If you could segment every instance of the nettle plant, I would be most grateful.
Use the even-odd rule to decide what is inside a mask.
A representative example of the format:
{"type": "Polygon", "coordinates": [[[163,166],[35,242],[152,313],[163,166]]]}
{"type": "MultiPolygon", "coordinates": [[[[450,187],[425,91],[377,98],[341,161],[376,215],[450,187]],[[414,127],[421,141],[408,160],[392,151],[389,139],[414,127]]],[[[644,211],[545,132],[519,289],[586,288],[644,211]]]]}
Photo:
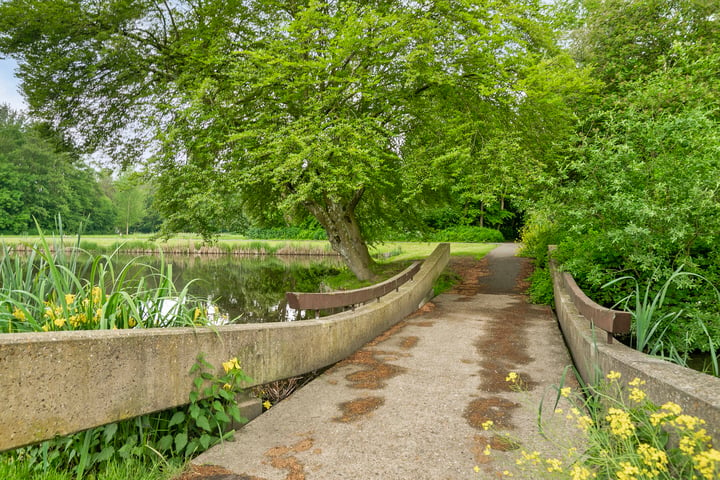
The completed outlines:
{"type": "Polygon", "coordinates": [[[17,449],[3,454],[4,462],[27,462],[36,473],[71,471],[78,479],[113,462],[121,462],[133,459],[150,464],[155,464],[159,461],[168,463],[176,461],[182,462],[233,436],[234,426],[248,422],[240,413],[236,398],[242,391],[242,387],[252,381],[243,371],[236,357],[223,363],[223,373],[218,375],[215,368],[200,354],[190,371],[194,378],[188,405],[169,410],[95,428],[68,436],[17,449]]]}

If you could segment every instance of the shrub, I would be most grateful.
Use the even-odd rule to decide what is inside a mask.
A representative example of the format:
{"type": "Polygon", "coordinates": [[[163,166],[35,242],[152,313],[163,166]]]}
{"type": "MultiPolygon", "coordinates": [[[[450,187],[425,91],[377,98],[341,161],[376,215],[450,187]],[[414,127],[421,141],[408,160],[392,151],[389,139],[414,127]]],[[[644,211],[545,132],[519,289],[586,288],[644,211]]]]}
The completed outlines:
{"type": "Polygon", "coordinates": [[[471,226],[455,226],[438,231],[431,235],[431,241],[442,242],[464,242],[473,243],[496,242],[504,242],[503,234],[497,230],[485,227],[471,226]]]}

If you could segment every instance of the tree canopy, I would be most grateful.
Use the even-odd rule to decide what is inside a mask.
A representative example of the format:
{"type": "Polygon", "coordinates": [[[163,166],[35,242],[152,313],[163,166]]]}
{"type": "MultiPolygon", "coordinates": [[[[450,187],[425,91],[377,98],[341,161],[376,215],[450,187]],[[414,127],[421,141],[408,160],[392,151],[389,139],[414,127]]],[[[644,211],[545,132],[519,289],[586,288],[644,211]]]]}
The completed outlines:
{"type": "Polygon", "coordinates": [[[75,163],[70,155],[58,150],[42,133],[23,116],[0,104],[0,233],[19,234],[36,231],[35,221],[43,228],[53,228],[59,216],[67,228],[78,230],[82,224],[87,232],[108,231],[112,229],[115,213],[108,198],[102,194],[97,184],[94,171],[82,164],[75,163]]]}
{"type": "Polygon", "coordinates": [[[583,89],[584,78],[556,47],[551,25],[539,2],[528,0],[478,2],[463,0],[406,2],[398,1],[310,0],[176,1],[123,0],[99,3],[80,0],[9,0],[0,5],[0,50],[21,61],[20,77],[32,111],[86,152],[100,148],[125,163],[150,156],[154,171],[160,174],[157,195],[170,229],[190,229],[211,235],[223,218],[243,214],[257,221],[280,215],[289,220],[313,216],[325,229],[331,243],[359,278],[372,278],[367,244],[389,227],[404,228],[412,218],[416,205],[447,194],[458,196],[466,209],[504,204],[506,198],[518,197],[540,179],[552,141],[565,130],[574,113],[565,101],[570,85],[583,89]]]}

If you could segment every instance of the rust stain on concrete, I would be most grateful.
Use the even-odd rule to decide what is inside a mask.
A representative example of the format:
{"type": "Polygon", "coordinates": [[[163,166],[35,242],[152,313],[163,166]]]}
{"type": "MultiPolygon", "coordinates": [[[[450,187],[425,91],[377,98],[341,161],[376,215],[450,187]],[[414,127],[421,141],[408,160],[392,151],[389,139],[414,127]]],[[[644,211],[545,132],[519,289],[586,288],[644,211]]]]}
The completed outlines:
{"type": "Polygon", "coordinates": [[[348,423],[356,421],[382,406],[386,400],[382,397],[365,397],[340,404],[340,408],[342,412],[342,416],[334,418],[333,420],[343,423],[348,423]]]}

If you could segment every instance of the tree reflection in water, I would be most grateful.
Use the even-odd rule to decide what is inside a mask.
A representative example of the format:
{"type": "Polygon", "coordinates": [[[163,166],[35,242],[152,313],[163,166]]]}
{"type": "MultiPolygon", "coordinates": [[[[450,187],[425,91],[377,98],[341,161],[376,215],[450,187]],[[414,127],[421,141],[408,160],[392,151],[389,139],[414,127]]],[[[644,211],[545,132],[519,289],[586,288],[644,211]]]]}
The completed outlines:
{"type": "MultiPolygon", "coordinates": [[[[173,280],[177,288],[181,289],[189,283],[189,293],[196,297],[208,299],[208,313],[215,326],[230,323],[256,323],[300,320],[314,317],[314,312],[297,311],[287,305],[284,294],[288,291],[316,292],[321,290],[324,277],[337,274],[345,268],[341,261],[334,257],[304,256],[285,256],[245,257],[229,255],[221,256],[189,256],[167,255],[163,258],[166,264],[172,264],[173,280]]],[[[160,257],[143,257],[139,262],[156,267],[161,263],[160,257]]],[[[120,266],[126,263],[133,257],[118,255],[113,258],[120,266]]]]}

